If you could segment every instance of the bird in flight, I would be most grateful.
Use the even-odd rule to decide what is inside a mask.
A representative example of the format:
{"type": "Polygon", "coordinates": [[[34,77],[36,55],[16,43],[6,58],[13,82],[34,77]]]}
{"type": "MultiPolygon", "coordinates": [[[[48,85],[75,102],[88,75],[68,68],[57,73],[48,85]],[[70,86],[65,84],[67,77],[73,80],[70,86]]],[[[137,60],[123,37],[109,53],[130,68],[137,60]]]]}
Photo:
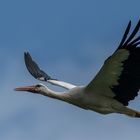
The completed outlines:
{"type": "Polygon", "coordinates": [[[40,84],[29,86],[15,88],[16,91],[26,91],[39,94],[64,101],[77,106],[81,108],[94,111],[103,114],[117,113],[126,115],[132,117],[140,118],[140,112],[135,110],[128,107],[129,101],[134,99],[138,94],[140,87],[140,46],[139,48],[140,40],[140,36],[136,37],[137,32],[139,31],[140,25],[140,20],[139,20],[133,31],[130,34],[131,20],[128,24],[121,41],[119,45],[115,51],[104,63],[100,70],[90,83],[84,86],[78,86],[53,78],[39,68],[38,64],[32,59],[31,55],[27,52],[24,53],[25,63],[28,70],[32,76],[39,80],[48,82],[48,83],[68,89],[63,92],[57,92],[50,89],[46,86],[44,84],[40,84]]]}

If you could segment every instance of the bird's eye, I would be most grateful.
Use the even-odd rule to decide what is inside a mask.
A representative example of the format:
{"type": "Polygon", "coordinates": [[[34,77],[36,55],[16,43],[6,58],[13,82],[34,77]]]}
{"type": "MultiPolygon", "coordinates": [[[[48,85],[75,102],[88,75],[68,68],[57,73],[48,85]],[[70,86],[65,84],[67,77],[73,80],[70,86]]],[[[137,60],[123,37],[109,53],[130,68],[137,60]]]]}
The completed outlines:
{"type": "Polygon", "coordinates": [[[37,88],[41,87],[41,85],[36,85],[37,88]]]}

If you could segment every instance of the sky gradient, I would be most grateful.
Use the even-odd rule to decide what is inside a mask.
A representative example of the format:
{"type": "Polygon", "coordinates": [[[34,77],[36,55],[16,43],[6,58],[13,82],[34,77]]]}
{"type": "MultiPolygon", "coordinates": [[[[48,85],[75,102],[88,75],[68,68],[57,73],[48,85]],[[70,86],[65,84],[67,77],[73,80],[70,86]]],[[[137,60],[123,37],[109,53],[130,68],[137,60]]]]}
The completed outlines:
{"type": "MultiPolygon", "coordinates": [[[[86,140],[94,140],[92,139],[100,140],[105,139],[112,140],[139,140],[140,136],[140,119],[133,119],[122,115],[114,114],[104,116],[91,111],[84,110],[60,101],[54,100],[46,97],[25,92],[15,92],[13,89],[18,86],[30,85],[38,83],[27,71],[24,62],[23,55],[25,51],[29,51],[35,60],[39,63],[40,67],[50,74],[52,77],[79,85],[84,85],[89,83],[96,74],[106,58],[116,49],[121,39],[126,26],[131,19],[133,28],[140,17],[140,0],[119,0],[115,1],[109,0],[104,1],[98,0],[47,0],[11,0],[0,0],[0,61],[1,67],[0,72],[1,76],[0,81],[1,88],[0,97],[0,139],[3,140],[86,140]]],[[[130,107],[140,110],[140,96],[130,103],[130,107]]],[[[58,88],[45,83],[43,83],[55,90],[62,90],[58,88]]]]}

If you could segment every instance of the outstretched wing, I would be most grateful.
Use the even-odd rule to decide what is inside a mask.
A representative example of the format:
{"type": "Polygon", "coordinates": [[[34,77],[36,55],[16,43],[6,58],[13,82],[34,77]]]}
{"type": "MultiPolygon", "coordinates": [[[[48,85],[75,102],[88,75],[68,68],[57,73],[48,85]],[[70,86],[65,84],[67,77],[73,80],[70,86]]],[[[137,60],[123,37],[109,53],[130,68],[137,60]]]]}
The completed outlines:
{"type": "Polygon", "coordinates": [[[28,70],[31,75],[35,78],[39,80],[48,82],[54,85],[60,86],[67,89],[71,89],[77,86],[74,85],[66,82],[65,82],[57,80],[58,79],[54,79],[52,78],[42,70],[41,70],[35,61],[33,60],[32,59],[31,55],[27,52],[25,52],[24,55],[25,63],[28,70]]]}
{"type": "Polygon", "coordinates": [[[129,37],[126,36],[128,36],[131,25],[131,20],[129,23],[126,29],[123,37],[119,46],[112,56],[109,57],[105,62],[103,66],[99,72],[86,88],[87,92],[92,93],[98,94],[106,96],[111,97],[122,103],[124,105],[128,105],[129,101],[134,99],[138,94],[138,92],[140,88],[140,48],[136,46],[140,45],[140,35],[136,38],[135,36],[138,31],[140,27],[140,19],[139,21],[132,33],[131,33],[129,37]]]}

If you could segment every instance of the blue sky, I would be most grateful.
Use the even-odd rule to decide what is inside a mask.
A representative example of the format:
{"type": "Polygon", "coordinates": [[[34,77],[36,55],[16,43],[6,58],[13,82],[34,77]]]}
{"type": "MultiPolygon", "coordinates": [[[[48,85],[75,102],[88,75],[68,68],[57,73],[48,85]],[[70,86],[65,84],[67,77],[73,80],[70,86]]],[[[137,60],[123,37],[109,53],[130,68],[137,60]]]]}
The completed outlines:
{"type": "MultiPolygon", "coordinates": [[[[23,85],[30,85],[38,83],[27,71],[24,64],[23,55],[24,51],[29,51],[42,68],[55,78],[79,85],[87,84],[96,74],[104,61],[117,47],[128,22],[131,18],[133,27],[137,22],[140,17],[140,0],[119,0],[115,1],[109,0],[104,1],[98,0],[47,0],[11,0],[0,0],[0,61],[1,67],[0,72],[1,76],[0,81],[1,86],[0,101],[0,139],[5,140],[32,140],[30,139],[37,140],[84,140],[86,139],[91,140],[96,139],[100,140],[104,139],[113,140],[123,139],[132,140],[139,140],[140,121],[138,119],[134,119],[121,115],[114,114],[103,116],[94,112],[84,110],[66,103],[45,97],[24,92],[16,92],[12,90],[16,87],[23,85]]],[[[138,97],[130,103],[130,106],[140,111],[140,97],[138,97]]],[[[59,89],[46,83],[51,88],[55,90],[59,89]]]]}

